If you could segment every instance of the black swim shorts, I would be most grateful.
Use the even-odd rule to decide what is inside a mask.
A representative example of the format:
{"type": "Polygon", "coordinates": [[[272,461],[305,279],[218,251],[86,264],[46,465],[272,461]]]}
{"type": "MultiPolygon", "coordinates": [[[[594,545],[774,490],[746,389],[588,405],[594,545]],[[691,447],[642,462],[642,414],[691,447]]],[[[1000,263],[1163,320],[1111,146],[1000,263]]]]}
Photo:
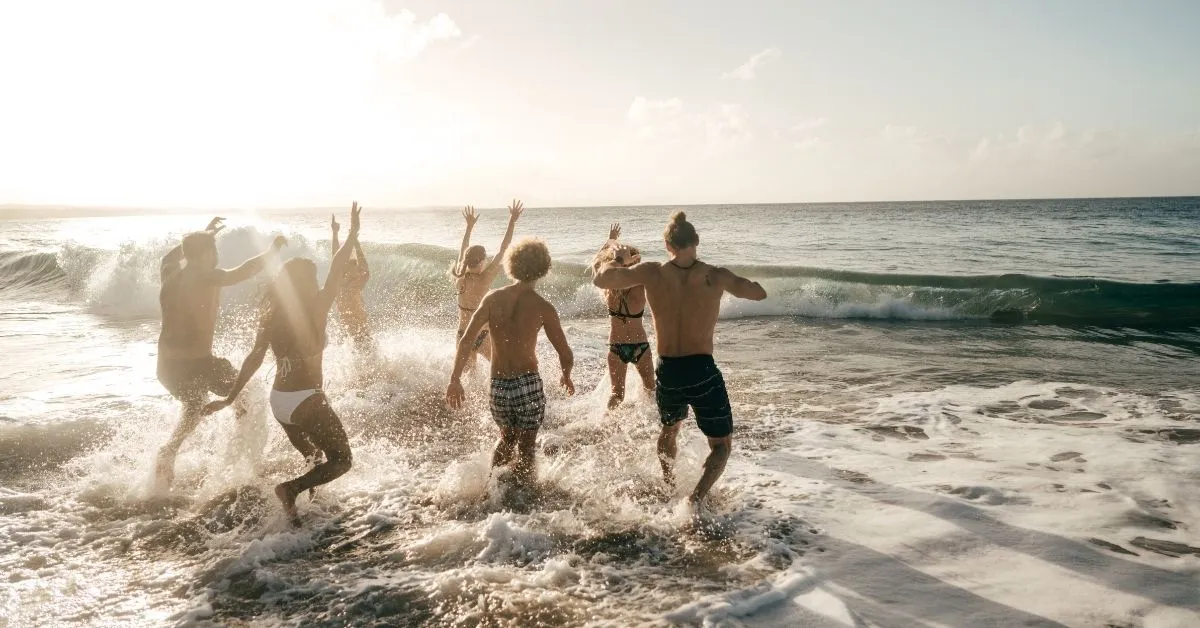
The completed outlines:
{"type": "Polygon", "coordinates": [[[188,359],[171,359],[159,358],[157,368],[157,377],[167,391],[175,398],[185,403],[192,402],[205,401],[209,392],[221,395],[227,395],[239,374],[229,360],[212,356],[202,358],[188,359]]]}
{"type": "Polygon", "coordinates": [[[708,438],[719,438],[729,436],[733,430],[732,413],[725,384],[721,373],[711,355],[692,355],[681,357],[659,357],[656,369],[656,397],[661,423],[665,426],[673,425],[687,418],[687,408],[691,407],[700,429],[708,438]]]}

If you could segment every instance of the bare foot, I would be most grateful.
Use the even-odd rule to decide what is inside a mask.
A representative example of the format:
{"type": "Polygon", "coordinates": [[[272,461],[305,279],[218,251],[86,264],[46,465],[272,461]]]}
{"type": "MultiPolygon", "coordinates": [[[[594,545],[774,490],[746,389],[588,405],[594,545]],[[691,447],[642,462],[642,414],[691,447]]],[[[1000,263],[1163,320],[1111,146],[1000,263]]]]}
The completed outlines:
{"type": "Polygon", "coordinates": [[[621,404],[623,400],[623,396],[614,393],[610,397],[608,404],[608,409],[613,409],[617,407],[621,404]]]}
{"type": "Polygon", "coordinates": [[[285,482],[277,485],[274,490],[275,494],[281,503],[285,514],[293,527],[300,527],[300,523],[295,503],[297,494],[290,489],[285,482]]]}

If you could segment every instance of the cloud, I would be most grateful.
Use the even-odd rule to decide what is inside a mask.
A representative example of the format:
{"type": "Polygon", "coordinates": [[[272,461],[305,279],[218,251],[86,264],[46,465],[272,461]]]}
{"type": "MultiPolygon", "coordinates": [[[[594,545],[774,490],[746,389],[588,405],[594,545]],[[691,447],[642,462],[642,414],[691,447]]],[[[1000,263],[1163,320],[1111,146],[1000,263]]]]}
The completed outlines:
{"type": "Polygon", "coordinates": [[[630,105],[627,115],[628,119],[637,124],[650,124],[675,117],[682,111],[683,103],[678,97],[662,100],[652,101],[638,95],[630,105]]]}
{"type": "Polygon", "coordinates": [[[768,48],[751,56],[749,60],[734,70],[723,74],[721,78],[726,79],[749,80],[755,78],[757,70],[772,60],[781,56],[781,51],[776,48],[768,48]]]}
{"type": "Polygon", "coordinates": [[[829,121],[824,116],[803,121],[791,128],[792,132],[802,134],[815,130],[826,125],[829,121]]]}
{"type": "Polygon", "coordinates": [[[715,149],[730,146],[752,138],[749,115],[740,104],[719,104],[708,110],[697,112],[686,111],[682,100],[677,97],[661,100],[651,100],[638,95],[631,104],[627,112],[627,118],[634,126],[640,139],[650,139],[685,144],[698,144],[705,149],[715,149]]]}
{"type": "Polygon", "coordinates": [[[473,48],[481,39],[481,35],[475,34],[460,43],[458,48],[465,50],[473,48]]]}

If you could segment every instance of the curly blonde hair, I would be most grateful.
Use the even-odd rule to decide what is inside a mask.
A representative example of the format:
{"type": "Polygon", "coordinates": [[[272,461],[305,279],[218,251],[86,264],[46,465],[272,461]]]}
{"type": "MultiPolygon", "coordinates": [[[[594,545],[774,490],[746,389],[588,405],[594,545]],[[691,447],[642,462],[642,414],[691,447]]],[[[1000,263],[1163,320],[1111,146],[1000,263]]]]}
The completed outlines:
{"type": "Polygon", "coordinates": [[[543,240],[535,238],[524,238],[510,248],[505,258],[505,270],[510,277],[519,281],[533,281],[544,277],[549,271],[551,267],[551,257],[547,245],[543,240]]]}

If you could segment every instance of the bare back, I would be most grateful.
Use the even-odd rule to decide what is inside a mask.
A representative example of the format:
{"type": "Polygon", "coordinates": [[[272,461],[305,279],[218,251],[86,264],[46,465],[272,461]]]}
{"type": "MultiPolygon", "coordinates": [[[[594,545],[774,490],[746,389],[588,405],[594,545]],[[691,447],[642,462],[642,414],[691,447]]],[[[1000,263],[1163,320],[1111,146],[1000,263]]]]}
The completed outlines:
{"type": "Polygon", "coordinates": [[[646,283],[646,297],[653,311],[658,355],[668,357],[711,354],[713,350],[713,337],[724,289],[718,275],[722,270],[696,260],[694,265],[684,270],[671,263],[657,264],[652,273],[652,280],[646,283]]]}
{"type": "Polygon", "coordinates": [[[604,298],[609,311],[610,325],[609,343],[638,343],[647,341],[647,334],[643,323],[647,302],[646,289],[640,285],[620,290],[604,290],[604,298]],[[613,313],[622,314],[625,316],[614,316],[613,313]],[[636,318],[631,315],[643,314],[636,318]]]}
{"type": "Polygon", "coordinates": [[[220,286],[207,274],[190,273],[184,268],[165,278],[160,291],[160,305],[162,313],[162,325],[159,340],[159,355],[168,359],[193,359],[211,356],[219,303],[220,286]]]}
{"type": "Polygon", "coordinates": [[[477,273],[467,273],[456,279],[456,285],[458,292],[457,296],[460,316],[459,329],[465,328],[474,312],[480,305],[498,275],[498,268],[494,271],[491,264],[482,271],[477,273]]]}
{"type": "Polygon", "coordinates": [[[516,284],[493,291],[480,306],[487,308],[487,317],[493,344],[493,355],[491,361],[491,376],[499,378],[510,378],[539,370],[536,350],[538,335],[544,324],[546,315],[553,308],[543,297],[529,287],[516,284]]]}

